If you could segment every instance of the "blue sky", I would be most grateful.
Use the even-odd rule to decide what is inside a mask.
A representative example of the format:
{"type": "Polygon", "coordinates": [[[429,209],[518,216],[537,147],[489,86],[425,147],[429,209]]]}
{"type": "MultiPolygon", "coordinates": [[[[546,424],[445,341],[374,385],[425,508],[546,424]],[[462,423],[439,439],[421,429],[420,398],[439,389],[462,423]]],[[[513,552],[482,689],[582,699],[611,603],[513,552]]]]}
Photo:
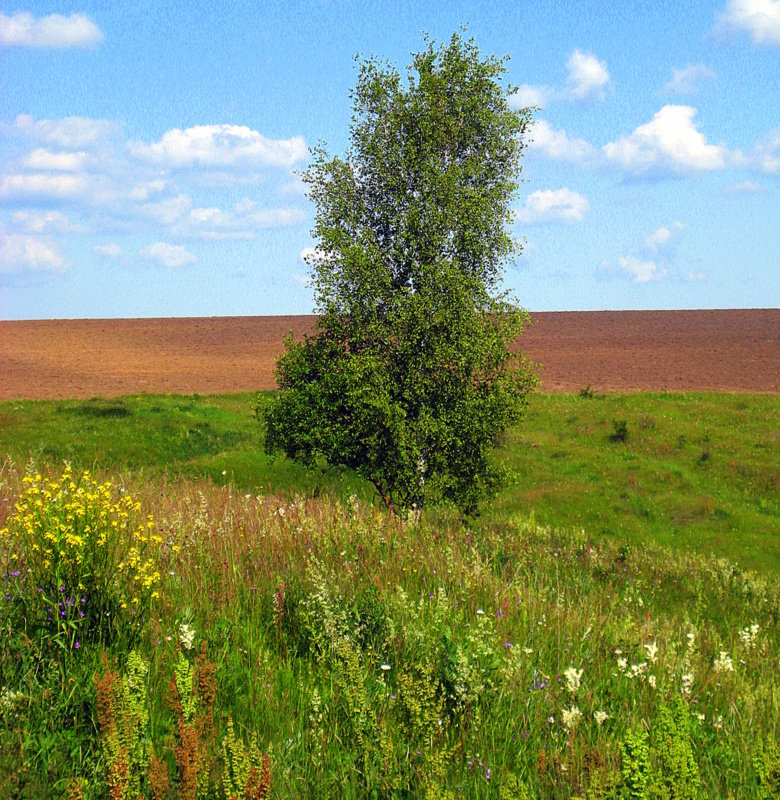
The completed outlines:
{"type": "Polygon", "coordinates": [[[10,3],[0,1],[0,319],[311,313],[312,303],[302,253],[315,244],[309,234],[314,213],[296,173],[306,166],[309,147],[323,140],[332,152],[343,153],[348,136],[357,53],[382,56],[403,70],[427,33],[444,41],[464,22],[484,53],[509,56],[507,80],[518,88],[512,103],[539,106],[517,198],[514,233],[525,242],[524,254],[506,268],[506,285],[530,311],[618,309],[767,307],[780,306],[780,0],[719,0],[715,3],[365,2],[10,3]]]}

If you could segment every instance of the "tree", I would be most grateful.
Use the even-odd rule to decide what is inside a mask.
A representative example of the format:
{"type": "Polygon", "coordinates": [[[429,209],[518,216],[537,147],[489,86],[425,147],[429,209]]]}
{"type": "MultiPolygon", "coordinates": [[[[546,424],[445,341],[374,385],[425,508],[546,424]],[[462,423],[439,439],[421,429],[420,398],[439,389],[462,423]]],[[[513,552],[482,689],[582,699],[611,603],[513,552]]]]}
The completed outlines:
{"type": "Polygon", "coordinates": [[[511,88],[501,85],[505,59],[482,56],[475,43],[456,34],[447,45],[437,46],[426,38],[426,48],[414,56],[405,85],[398,70],[374,58],[361,62],[353,102],[350,142],[344,158],[329,155],[322,145],[313,149],[311,166],[302,175],[316,208],[313,236],[318,246],[309,260],[319,322],[315,333],[299,343],[289,339],[277,366],[278,393],[264,414],[267,449],[311,465],[319,456],[333,466],[349,468],[372,483],[387,506],[399,512],[422,507],[426,499],[448,500],[469,512],[496,487],[499,475],[490,453],[504,429],[519,418],[534,379],[521,354],[512,349],[526,317],[500,288],[503,262],[521,248],[508,227],[531,110],[511,111],[507,100],[511,88]]]}

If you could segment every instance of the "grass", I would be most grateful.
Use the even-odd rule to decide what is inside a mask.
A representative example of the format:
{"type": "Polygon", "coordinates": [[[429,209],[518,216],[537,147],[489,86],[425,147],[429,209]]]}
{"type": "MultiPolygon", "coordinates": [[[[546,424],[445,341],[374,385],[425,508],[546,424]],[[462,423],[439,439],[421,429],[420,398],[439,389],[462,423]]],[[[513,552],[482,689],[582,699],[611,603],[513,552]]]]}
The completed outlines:
{"type": "MultiPolygon", "coordinates": [[[[632,546],[572,529],[557,530],[510,512],[475,529],[442,512],[407,526],[360,499],[293,499],[250,493],[203,478],[112,472],[114,496],[134,499],[149,542],[158,536],[159,594],[136,612],[115,611],[111,637],[97,636],[98,628],[76,627],[81,647],[57,647],[51,624],[29,612],[41,596],[23,580],[51,526],[36,527],[51,481],[61,485],[59,470],[37,478],[8,463],[0,479],[0,513],[7,515],[26,491],[31,496],[0,541],[0,558],[21,535],[31,548],[4,577],[7,595],[0,609],[5,645],[0,652],[0,791],[11,797],[277,798],[625,798],[772,798],[780,789],[780,628],[780,582],[704,556],[686,555],[646,542],[632,546]]],[[[79,502],[99,502],[100,492],[89,490],[79,502]]],[[[87,617],[97,599],[85,588],[87,617]]],[[[98,508],[93,517],[110,532],[111,527],[98,508]]],[[[72,514],[68,496],[58,507],[72,514]]]]}
{"type": "MultiPolygon", "coordinates": [[[[510,515],[532,513],[542,525],[583,528],[590,534],[635,547],[652,541],[682,552],[713,553],[767,574],[780,571],[780,473],[777,456],[780,439],[780,397],[763,395],[685,394],[594,395],[586,391],[578,395],[535,395],[524,422],[508,434],[499,456],[511,471],[511,483],[490,507],[479,524],[496,523],[510,515]]],[[[21,463],[31,457],[51,465],[68,459],[77,467],[100,467],[158,476],[166,474],[208,478],[246,492],[287,495],[354,494],[367,502],[373,489],[338,471],[306,470],[286,460],[269,458],[262,451],[262,431],[252,416],[253,394],[219,396],[133,396],[111,400],[67,401],[7,401],[0,404],[0,449],[21,463]]]]}

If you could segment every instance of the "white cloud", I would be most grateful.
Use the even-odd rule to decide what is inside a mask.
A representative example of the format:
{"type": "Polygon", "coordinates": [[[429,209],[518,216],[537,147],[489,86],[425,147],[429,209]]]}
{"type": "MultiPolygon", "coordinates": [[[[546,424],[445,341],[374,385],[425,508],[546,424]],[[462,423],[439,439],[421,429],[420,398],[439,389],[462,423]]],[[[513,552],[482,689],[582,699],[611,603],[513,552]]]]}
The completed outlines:
{"type": "Polygon", "coordinates": [[[703,64],[699,63],[681,68],[672,68],[672,78],[664,85],[664,92],[674,94],[688,95],[692,96],[698,94],[701,82],[717,78],[715,71],[703,64]]]}
{"type": "Polygon", "coordinates": [[[37,272],[60,272],[65,270],[66,266],[63,258],[50,243],[34,236],[20,234],[0,235],[0,273],[37,272]]]}
{"type": "Polygon", "coordinates": [[[679,221],[675,221],[670,227],[662,226],[646,237],[644,240],[645,245],[650,252],[654,254],[666,249],[672,240],[684,227],[679,221]]]}
{"type": "Polygon", "coordinates": [[[324,253],[317,247],[306,247],[301,250],[299,254],[299,259],[308,265],[313,266],[318,262],[324,258],[324,253]]]}
{"type": "Polygon", "coordinates": [[[177,245],[173,245],[163,242],[157,242],[141,250],[141,255],[156,261],[169,268],[177,268],[196,261],[196,256],[183,246],[177,245]]]}
{"type": "Polygon", "coordinates": [[[22,114],[17,116],[11,130],[15,134],[71,149],[88,148],[96,145],[109,138],[114,136],[121,130],[117,124],[107,120],[76,117],[70,117],[58,120],[50,120],[44,119],[36,121],[29,115],[22,114]]]}
{"type": "Polygon", "coordinates": [[[17,211],[12,216],[12,220],[15,226],[31,233],[40,233],[44,231],[50,230],[63,232],[67,231],[76,230],[66,215],[58,211],[46,211],[42,212],[32,211],[17,211]]]}
{"type": "Polygon", "coordinates": [[[74,174],[63,174],[36,173],[32,174],[13,174],[3,176],[0,182],[0,198],[44,197],[58,199],[72,198],[84,192],[87,187],[87,180],[84,175],[74,174]]]}
{"type": "Polygon", "coordinates": [[[296,208],[283,208],[257,209],[255,203],[248,198],[244,198],[237,203],[232,211],[226,211],[216,207],[193,208],[189,214],[189,232],[201,238],[212,239],[254,239],[258,229],[285,227],[301,223],[305,218],[304,212],[296,208]]]}
{"type": "Polygon", "coordinates": [[[202,166],[206,167],[265,166],[290,167],[305,159],[308,153],[304,138],[300,136],[279,140],[272,140],[245,126],[229,125],[201,125],[184,130],[174,129],[167,131],[160,140],[152,144],[135,143],[131,148],[135,155],[151,162],[172,167],[185,167],[202,166]]]}
{"type": "Polygon", "coordinates": [[[546,106],[548,98],[555,93],[550,88],[542,86],[535,86],[523,84],[508,98],[509,106],[514,109],[519,109],[531,106],[540,107],[546,106]]]}
{"type": "Polygon", "coordinates": [[[571,223],[581,221],[590,208],[590,204],[586,197],[567,188],[563,188],[555,190],[537,190],[527,197],[524,208],[515,212],[515,218],[520,222],[530,224],[550,222],[562,222],[571,223]]]}
{"type": "Polygon", "coordinates": [[[120,258],[123,252],[120,246],[115,242],[112,242],[104,244],[96,245],[93,248],[93,253],[99,256],[114,259],[120,258]]]}
{"type": "Polygon", "coordinates": [[[19,12],[10,17],[0,13],[0,45],[48,49],[75,48],[88,48],[100,43],[104,38],[102,32],[87,16],[74,13],[67,17],[58,14],[54,14],[36,19],[28,12],[19,12]]]}
{"type": "Polygon", "coordinates": [[[729,187],[728,192],[731,194],[750,194],[760,192],[762,188],[761,184],[755,181],[749,180],[745,180],[729,187]]]}
{"type": "Polygon", "coordinates": [[[532,150],[539,150],[549,158],[572,162],[581,162],[593,159],[597,153],[596,149],[584,139],[570,138],[564,129],[555,130],[544,120],[536,120],[532,129],[529,145],[532,150]]]}
{"type": "Polygon", "coordinates": [[[144,201],[148,200],[152,196],[161,194],[166,189],[166,182],[159,179],[136,184],[130,192],[130,198],[134,200],[144,201]]]}
{"type": "Polygon", "coordinates": [[[724,34],[734,32],[743,32],[748,33],[755,44],[762,44],[775,45],[780,44],[780,0],[728,0],[725,8],[716,15],[715,32],[719,34],[724,34]]]}
{"type": "Polygon", "coordinates": [[[753,151],[753,159],[758,168],[767,173],[780,175],[780,127],[769,133],[764,139],[757,143],[753,151]]]}
{"type": "Polygon", "coordinates": [[[164,225],[171,225],[181,219],[188,212],[192,205],[190,197],[184,194],[180,194],[175,197],[166,198],[155,202],[151,202],[142,204],[140,209],[143,214],[164,225]]]}
{"type": "Polygon", "coordinates": [[[651,260],[642,260],[632,256],[618,258],[619,268],[633,278],[635,283],[646,283],[653,280],[661,279],[665,274],[665,270],[658,264],[651,260]]]}
{"type": "Polygon", "coordinates": [[[695,108],[688,106],[666,105],[647,123],[638,127],[633,133],[605,145],[602,149],[608,160],[629,172],[639,175],[653,172],[683,174],[699,171],[723,168],[729,155],[726,146],[709,144],[692,120],[697,112],[695,108]]]}
{"type": "Polygon", "coordinates": [[[82,170],[86,156],[85,151],[73,152],[54,152],[40,148],[31,152],[23,159],[22,163],[25,168],[36,170],[63,171],[72,172],[82,170]]]}
{"type": "Polygon", "coordinates": [[[568,97],[576,100],[599,99],[604,97],[606,89],[610,83],[610,78],[605,61],[600,61],[593,53],[584,53],[576,48],[566,63],[568,73],[567,82],[568,97]]]}

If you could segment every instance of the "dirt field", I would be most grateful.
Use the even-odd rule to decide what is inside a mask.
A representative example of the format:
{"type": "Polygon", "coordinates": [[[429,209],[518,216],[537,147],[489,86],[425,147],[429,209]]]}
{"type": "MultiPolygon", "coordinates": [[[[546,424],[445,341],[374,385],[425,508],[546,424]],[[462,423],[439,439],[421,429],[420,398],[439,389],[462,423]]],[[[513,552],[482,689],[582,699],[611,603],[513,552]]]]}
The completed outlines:
{"type": "MultiPolygon", "coordinates": [[[[283,336],[290,330],[298,337],[313,328],[315,318],[306,316],[104,320],[0,321],[0,399],[111,396],[141,393],[219,393],[274,388],[274,359],[283,349],[283,336]]],[[[780,393],[780,309],[747,310],[630,312],[561,312],[532,314],[532,325],[521,338],[521,348],[539,367],[542,392],[576,391],[588,385],[597,391],[669,390],[674,391],[713,390],[780,393]]]]}

